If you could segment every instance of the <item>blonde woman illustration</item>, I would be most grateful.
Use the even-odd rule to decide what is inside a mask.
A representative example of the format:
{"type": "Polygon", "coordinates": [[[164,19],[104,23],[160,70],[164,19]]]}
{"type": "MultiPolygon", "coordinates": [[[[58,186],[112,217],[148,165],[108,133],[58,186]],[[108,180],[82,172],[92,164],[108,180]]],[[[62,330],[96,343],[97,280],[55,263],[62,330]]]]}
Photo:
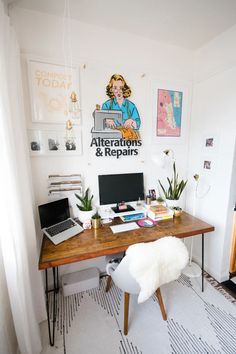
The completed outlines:
{"type": "MultiPolygon", "coordinates": [[[[118,110],[122,111],[122,115],[123,125],[124,128],[131,128],[135,130],[139,130],[141,122],[138,111],[134,103],[127,99],[131,96],[131,90],[122,75],[115,74],[111,77],[106,89],[106,94],[110,99],[105,102],[102,106],[102,110],[118,110]]],[[[121,125],[119,122],[111,119],[106,119],[106,125],[111,128],[115,128],[121,125]]]]}

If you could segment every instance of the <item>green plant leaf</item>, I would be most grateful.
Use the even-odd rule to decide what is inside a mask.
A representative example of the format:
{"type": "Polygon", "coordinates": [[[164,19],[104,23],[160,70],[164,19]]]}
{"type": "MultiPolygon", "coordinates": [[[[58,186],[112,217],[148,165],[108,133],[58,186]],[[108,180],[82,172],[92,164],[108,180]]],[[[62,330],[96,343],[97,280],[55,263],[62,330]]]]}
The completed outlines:
{"type": "Polygon", "coordinates": [[[81,204],[81,205],[76,204],[79,209],[83,211],[88,211],[92,210],[92,204],[93,194],[90,198],[89,195],[89,188],[87,188],[85,192],[82,196],[79,196],[79,195],[75,193],[75,195],[79,200],[81,204]]]}
{"type": "Polygon", "coordinates": [[[164,187],[160,180],[158,180],[160,186],[164,194],[165,198],[173,200],[176,199],[178,200],[180,197],[185,187],[186,187],[187,181],[181,180],[179,180],[179,176],[176,169],[176,165],[174,161],[173,166],[173,175],[171,179],[168,177],[167,176],[167,181],[168,183],[167,188],[164,188],[164,187]]]}

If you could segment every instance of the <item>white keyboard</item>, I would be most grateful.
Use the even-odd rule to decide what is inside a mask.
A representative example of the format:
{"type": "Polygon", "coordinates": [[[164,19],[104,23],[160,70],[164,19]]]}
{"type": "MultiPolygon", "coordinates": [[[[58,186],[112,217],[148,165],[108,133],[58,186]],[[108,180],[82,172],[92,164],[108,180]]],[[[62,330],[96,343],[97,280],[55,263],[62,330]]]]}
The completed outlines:
{"type": "Polygon", "coordinates": [[[128,223],[122,224],[111,226],[110,227],[113,233],[117,233],[124,232],[137,229],[141,228],[135,223],[135,222],[132,222],[128,223]]]}

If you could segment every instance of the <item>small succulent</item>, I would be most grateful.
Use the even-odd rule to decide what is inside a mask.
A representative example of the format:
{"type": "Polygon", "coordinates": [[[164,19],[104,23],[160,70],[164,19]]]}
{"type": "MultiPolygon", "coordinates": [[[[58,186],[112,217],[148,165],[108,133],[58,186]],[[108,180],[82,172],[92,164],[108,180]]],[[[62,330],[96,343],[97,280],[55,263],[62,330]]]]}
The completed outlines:
{"type": "Polygon", "coordinates": [[[160,195],[157,199],[157,202],[162,203],[165,201],[164,198],[163,199],[160,195]]]}
{"type": "Polygon", "coordinates": [[[99,214],[98,213],[97,211],[92,217],[92,219],[100,219],[101,218],[99,214]]]}

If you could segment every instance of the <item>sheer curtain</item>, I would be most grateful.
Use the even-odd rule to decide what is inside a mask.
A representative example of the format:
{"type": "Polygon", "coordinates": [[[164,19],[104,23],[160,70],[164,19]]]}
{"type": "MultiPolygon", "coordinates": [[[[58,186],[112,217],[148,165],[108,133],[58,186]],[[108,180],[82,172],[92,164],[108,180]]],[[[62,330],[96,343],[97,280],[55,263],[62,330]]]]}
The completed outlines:
{"type": "Polygon", "coordinates": [[[29,171],[29,159],[27,151],[26,137],[22,96],[20,61],[19,48],[12,28],[9,22],[9,17],[5,14],[2,0],[0,0],[0,164],[1,168],[0,177],[1,188],[0,197],[0,214],[1,218],[0,241],[12,314],[19,348],[21,354],[37,354],[41,352],[41,340],[38,322],[42,320],[45,315],[44,295],[41,275],[37,268],[38,255],[36,245],[36,239],[33,215],[29,171]]]}

